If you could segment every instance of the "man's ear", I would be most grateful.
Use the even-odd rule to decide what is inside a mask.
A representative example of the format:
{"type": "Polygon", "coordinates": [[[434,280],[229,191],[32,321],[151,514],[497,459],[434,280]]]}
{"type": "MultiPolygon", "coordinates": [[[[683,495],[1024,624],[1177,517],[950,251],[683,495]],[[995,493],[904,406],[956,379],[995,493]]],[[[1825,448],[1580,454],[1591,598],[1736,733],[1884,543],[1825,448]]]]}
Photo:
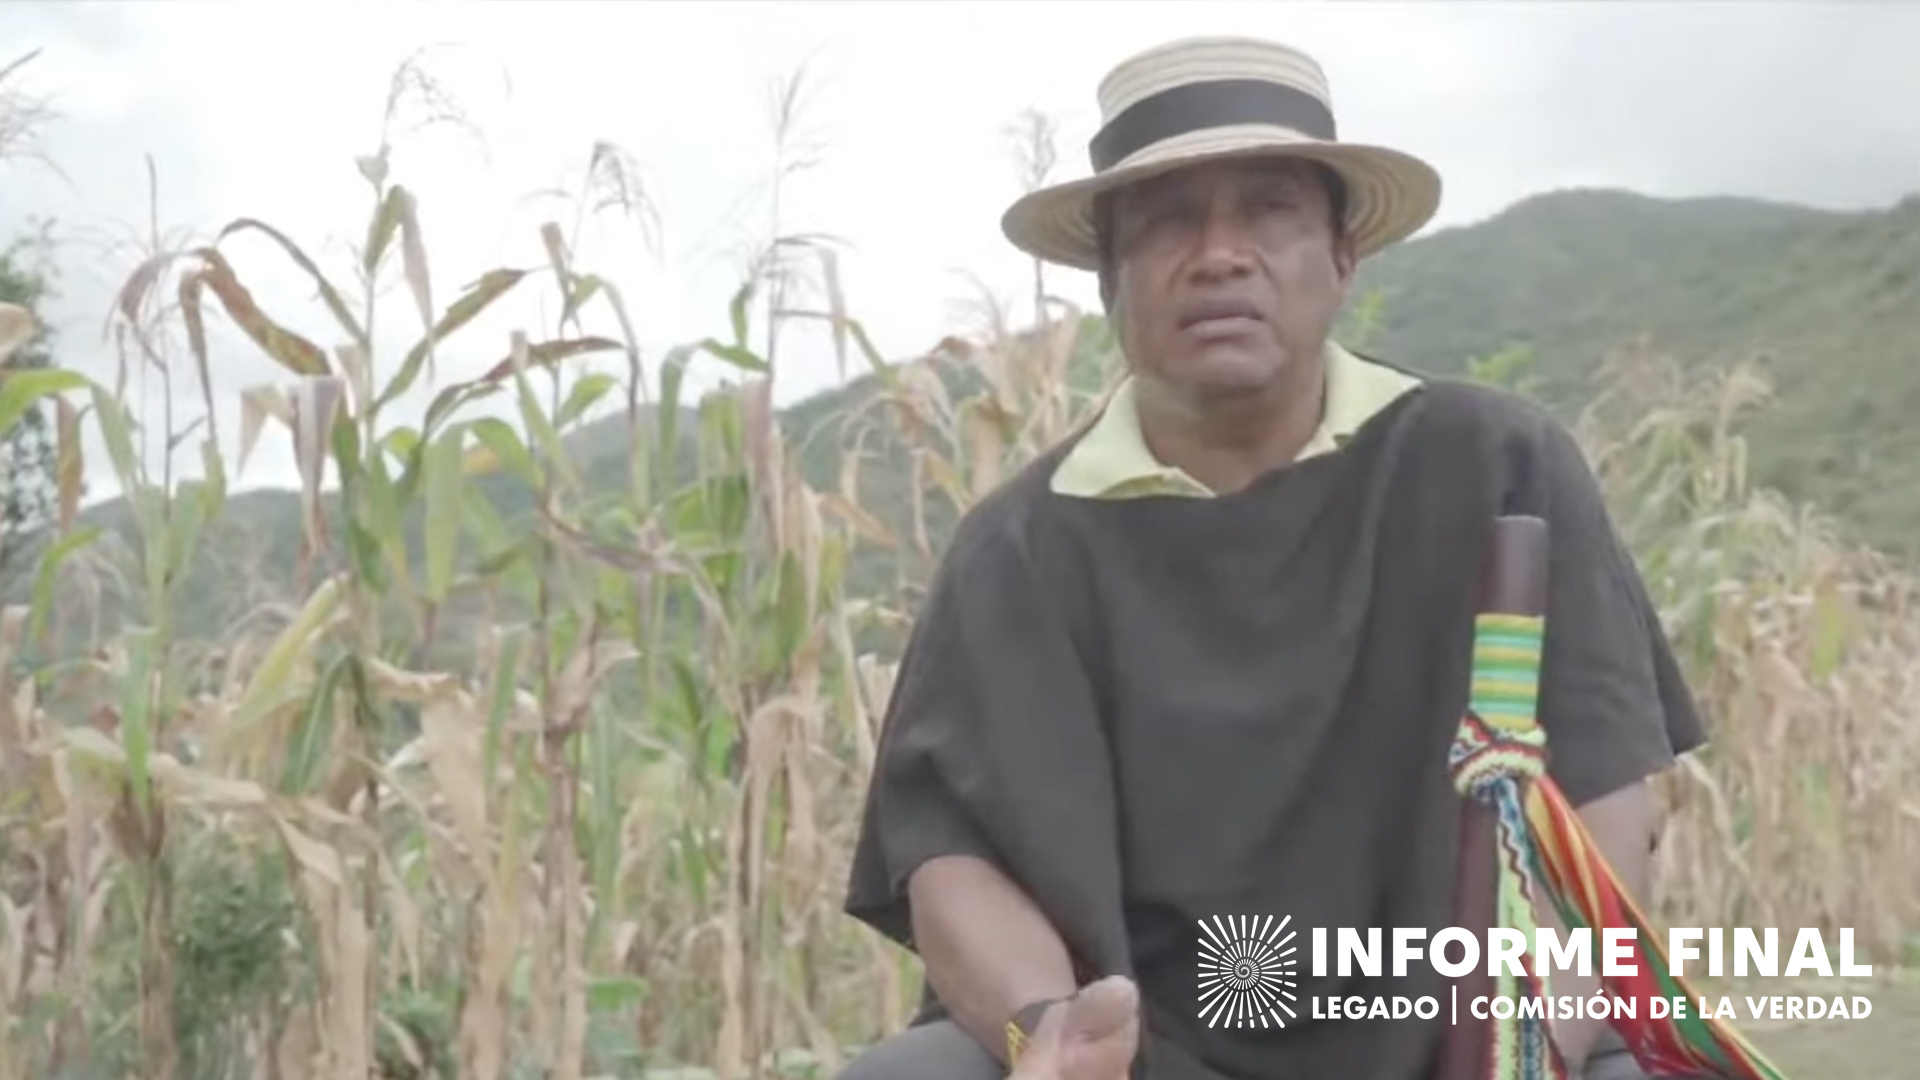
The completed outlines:
{"type": "Polygon", "coordinates": [[[1343,233],[1337,237],[1333,246],[1333,256],[1338,277],[1343,289],[1351,285],[1357,266],[1357,249],[1350,233],[1343,233]]]}
{"type": "Polygon", "coordinates": [[[1111,320],[1117,300],[1118,278],[1118,259],[1114,248],[1111,194],[1101,194],[1095,198],[1093,210],[1094,225],[1099,262],[1096,273],[1100,299],[1106,316],[1111,320]]]}

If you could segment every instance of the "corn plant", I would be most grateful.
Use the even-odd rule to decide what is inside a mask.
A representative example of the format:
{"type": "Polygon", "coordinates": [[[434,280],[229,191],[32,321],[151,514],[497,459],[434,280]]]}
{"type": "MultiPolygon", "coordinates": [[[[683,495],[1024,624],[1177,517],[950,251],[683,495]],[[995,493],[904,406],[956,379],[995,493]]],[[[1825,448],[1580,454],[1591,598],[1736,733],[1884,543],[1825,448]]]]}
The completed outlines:
{"type": "MultiPolygon", "coordinates": [[[[541,227],[536,264],[496,268],[453,290],[436,272],[421,207],[386,138],[356,165],[367,190],[363,241],[340,266],[312,256],[306,241],[250,217],[141,259],[114,305],[121,371],[99,384],[70,371],[0,372],[0,422],[41,401],[60,416],[61,514],[20,602],[0,609],[0,1077],[456,1077],[828,1076],[853,1049],[901,1026],[920,989],[913,959],[838,914],[899,640],[954,521],[1013,473],[1090,421],[1122,366],[1102,321],[1053,302],[1035,274],[1036,324],[1023,328],[990,303],[984,326],[909,362],[888,363],[850,312],[827,241],[785,234],[776,209],[718,336],[646,358],[618,283],[579,257],[587,214],[541,227]],[[240,505],[214,428],[209,356],[227,329],[285,373],[274,385],[242,389],[241,463],[262,438],[290,439],[300,476],[298,529],[252,553],[223,538],[240,505]],[[856,379],[837,415],[795,432],[772,406],[782,332],[795,324],[825,327],[856,379]],[[98,429],[128,510],[124,530],[77,515],[82,424],[98,429]],[[256,298],[270,257],[312,286],[323,339],[256,298]],[[552,325],[493,330],[517,298],[550,297],[552,325]],[[161,380],[165,408],[137,417],[125,404],[135,377],[161,380]],[[210,574],[236,579],[230,609],[195,608],[210,574]],[[440,378],[449,356],[489,358],[471,378],[440,378]],[[181,449],[201,455],[195,483],[172,476],[181,449]],[[204,420],[175,423],[180,394],[207,406],[204,420]],[[692,393],[697,363],[725,376],[716,390],[692,393]],[[610,356],[620,375],[574,368],[610,356]]],[[[1715,726],[1716,744],[1661,784],[1670,809],[1655,913],[1669,922],[1855,925],[1883,952],[1920,925],[1919,826],[1910,577],[1746,480],[1742,420],[1765,396],[1744,368],[1710,382],[1628,355],[1576,427],[1715,726]]],[[[650,214],[619,148],[592,147],[578,206],[650,214]]],[[[1482,378],[1524,379],[1517,352],[1478,364],[1482,378]]],[[[29,323],[0,310],[0,346],[29,323]]],[[[776,96],[786,131],[795,110],[791,85],[776,96]]]]}
{"type": "Polygon", "coordinates": [[[1844,539],[1834,523],[1750,484],[1742,422],[1768,400],[1769,386],[1750,365],[1695,374],[1648,348],[1622,352],[1602,375],[1605,391],[1586,411],[1578,428],[1710,719],[1714,743],[1665,784],[1676,809],[1663,862],[1661,901],[1678,925],[1850,926],[1896,961],[1920,922],[1920,880],[1911,855],[1920,845],[1920,801],[1911,792],[1920,767],[1920,737],[1910,719],[1920,705],[1911,659],[1920,649],[1912,614],[1917,584],[1908,569],[1844,539]]]}

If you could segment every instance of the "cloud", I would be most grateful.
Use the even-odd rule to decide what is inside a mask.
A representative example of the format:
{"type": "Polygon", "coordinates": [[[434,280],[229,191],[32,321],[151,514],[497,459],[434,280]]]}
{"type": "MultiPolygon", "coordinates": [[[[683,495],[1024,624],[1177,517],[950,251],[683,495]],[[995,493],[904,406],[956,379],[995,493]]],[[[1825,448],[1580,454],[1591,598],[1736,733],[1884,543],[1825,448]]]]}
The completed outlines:
{"type": "Polygon", "coordinates": [[[1558,4],[1515,20],[1515,30],[1536,41],[1555,74],[1541,99],[1508,98],[1504,124],[1531,157],[1606,176],[1635,187],[1668,195],[1741,194],[1835,208],[1883,207],[1920,187],[1920,67],[1912,62],[1913,43],[1920,42],[1920,5],[1829,0],[1816,4],[1619,4],[1626,11],[1558,4]]]}

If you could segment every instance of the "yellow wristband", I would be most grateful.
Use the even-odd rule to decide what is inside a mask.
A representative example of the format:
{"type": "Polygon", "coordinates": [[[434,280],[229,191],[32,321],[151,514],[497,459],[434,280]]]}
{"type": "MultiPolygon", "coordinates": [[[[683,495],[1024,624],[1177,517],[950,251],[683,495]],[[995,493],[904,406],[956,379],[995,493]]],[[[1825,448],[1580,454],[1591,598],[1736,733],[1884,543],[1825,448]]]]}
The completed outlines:
{"type": "Polygon", "coordinates": [[[1039,1000],[1023,1007],[1007,1022],[1006,1031],[1007,1058],[1010,1066],[1017,1064],[1020,1056],[1030,1044],[1047,1009],[1070,998],[1063,997],[1039,1000]]]}
{"type": "Polygon", "coordinates": [[[1009,1066],[1017,1065],[1020,1057],[1030,1040],[1026,1032],[1022,1029],[1017,1021],[1009,1020],[1006,1026],[1007,1059],[1009,1066]]]}

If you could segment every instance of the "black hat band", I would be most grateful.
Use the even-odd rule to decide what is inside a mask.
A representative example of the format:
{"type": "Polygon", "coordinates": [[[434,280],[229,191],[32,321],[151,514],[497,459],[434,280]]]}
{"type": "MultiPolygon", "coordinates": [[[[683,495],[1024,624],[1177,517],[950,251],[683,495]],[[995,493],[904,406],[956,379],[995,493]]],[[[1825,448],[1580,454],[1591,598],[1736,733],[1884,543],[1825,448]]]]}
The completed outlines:
{"type": "Polygon", "coordinates": [[[1261,79],[1227,79],[1192,83],[1170,88],[1137,101],[1110,120],[1088,144],[1093,171],[1101,173],[1146,146],[1195,131],[1242,124],[1271,124],[1291,128],[1320,141],[1335,141],[1336,127],[1333,115],[1321,98],[1296,88],[1261,79]]]}

